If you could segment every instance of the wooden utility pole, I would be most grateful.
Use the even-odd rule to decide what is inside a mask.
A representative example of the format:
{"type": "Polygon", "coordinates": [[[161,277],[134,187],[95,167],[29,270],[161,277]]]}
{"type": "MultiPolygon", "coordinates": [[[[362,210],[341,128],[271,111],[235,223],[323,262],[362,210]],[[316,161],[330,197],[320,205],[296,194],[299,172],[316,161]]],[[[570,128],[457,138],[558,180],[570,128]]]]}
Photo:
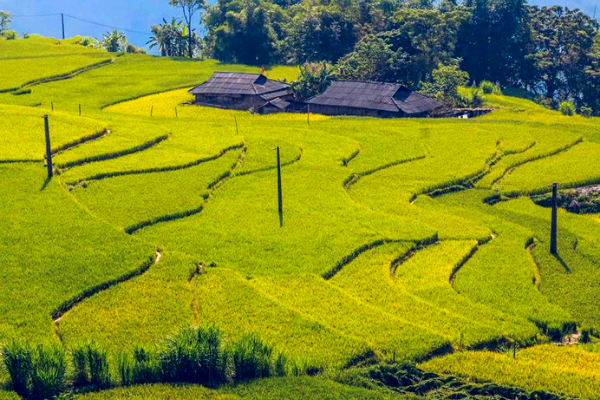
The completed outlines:
{"type": "Polygon", "coordinates": [[[64,17],[64,13],[61,13],[61,17],[62,31],[62,38],[64,41],[65,37],[65,28],[64,17]]]}
{"type": "Polygon", "coordinates": [[[48,115],[44,115],[45,128],[46,150],[46,160],[47,164],[48,176],[49,179],[53,177],[53,171],[52,158],[50,138],[49,123],[49,119],[48,115]]]}
{"type": "Polygon", "coordinates": [[[282,187],[281,170],[280,153],[280,148],[278,145],[277,150],[277,162],[278,184],[278,206],[280,223],[280,227],[283,227],[283,210],[282,187]]]}
{"type": "Polygon", "coordinates": [[[557,256],[557,188],[558,184],[554,182],[552,190],[552,209],[551,228],[550,249],[550,253],[557,256]]]}

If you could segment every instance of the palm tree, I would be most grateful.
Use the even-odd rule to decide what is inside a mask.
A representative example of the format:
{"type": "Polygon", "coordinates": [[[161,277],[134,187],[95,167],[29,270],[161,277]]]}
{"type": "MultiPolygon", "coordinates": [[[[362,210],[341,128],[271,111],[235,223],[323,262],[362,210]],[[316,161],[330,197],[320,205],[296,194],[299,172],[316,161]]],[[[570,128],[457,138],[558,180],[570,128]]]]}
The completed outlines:
{"type": "Polygon", "coordinates": [[[185,38],[187,35],[187,30],[182,23],[173,18],[169,24],[164,18],[163,20],[163,24],[151,26],[153,35],[147,43],[151,49],[157,47],[162,56],[176,57],[184,56],[185,48],[185,38]]]}
{"type": "Polygon", "coordinates": [[[110,31],[105,33],[100,43],[100,47],[105,48],[109,52],[118,52],[123,50],[127,43],[126,37],[124,33],[119,32],[115,29],[114,31],[110,32],[110,31]]]}

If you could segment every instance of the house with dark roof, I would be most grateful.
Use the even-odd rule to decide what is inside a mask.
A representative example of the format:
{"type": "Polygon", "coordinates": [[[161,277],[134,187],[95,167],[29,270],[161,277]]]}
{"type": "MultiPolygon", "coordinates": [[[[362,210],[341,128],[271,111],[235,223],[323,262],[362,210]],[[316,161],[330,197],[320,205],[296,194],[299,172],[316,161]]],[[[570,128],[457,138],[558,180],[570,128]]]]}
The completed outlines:
{"type": "Polygon", "coordinates": [[[240,110],[252,110],[258,112],[270,112],[283,111],[291,104],[286,100],[292,100],[288,84],[270,79],[261,74],[256,74],[233,72],[215,72],[209,80],[194,88],[189,92],[195,96],[194,104],[240,110]]]}
{"type": "Polygon", "coordinates": [[[387,118],[400,117],[425,117],[442,106],[437,101],[424,95],[412,91],[399,84],[371,82],[336,81],[328,87],[324,93],[315,96],[307,100],[310,112],[327,115],[347,115],[381,117],[387,118]]]}

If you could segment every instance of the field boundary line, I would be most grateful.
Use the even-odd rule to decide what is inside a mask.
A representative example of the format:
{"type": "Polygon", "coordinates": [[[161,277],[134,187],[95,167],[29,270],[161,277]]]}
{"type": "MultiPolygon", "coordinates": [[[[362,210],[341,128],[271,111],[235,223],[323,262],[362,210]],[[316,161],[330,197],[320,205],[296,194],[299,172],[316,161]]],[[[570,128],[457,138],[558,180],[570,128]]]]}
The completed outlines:
{"type": "Polygon", "coordinates": [[[528,159],[517,162],[507,167],[503,174],[490,183],[490,187],[497,185],[507,175],[513,172],[517,168],[521,166],[541,159],[548,158],[566,151],[585,141],[583,137],[579,137],[578,139],[573,142],[554,150],[550,152],[541,154],[528,159]]]}
{"type": "Polygon", "coordinates": [[[211,198],[215,190],[227,180],[233,176],[234,172],[243,162],[246,152],[247,147],[243,147],[239,157],[230,168],[230,169],[221,174],[208,185],[206,189],[208,191],[202,196],[204,199],[204,203],[198,207],[193,209],[171,214],[164,215],[148,220],[140,222],[125,228],[125,232],[131,235],[142,229],[161,223],[168,222],[185,218],[201,213],[204,209],[207,201],[211,198]]]}
{"type": "MultiPolygon", "coordinates": [[[[234,177],[239,176],[243,176],[251,174],[263,172],[272,170],[277,169],[277,165],[273,166],[272,166],[260,168],[252,170],[238,172],[233,175],[234,177]]],[[[281,164],[281,167],[285,167],[293,164],[300,161],[302,159],[303,153],[303,148],[299,148],[300,150],[300,154],[293,159],[289,161],[285,162],[281,164]]]]}
{"type": "MultiPolygon", "coordinates": [[[[172,88],[159,90],[138,95],[129,98],[113,101],[100,106],[100,110],[103,110],[112,106],[127,102],[136,100],[145,97],[165,93],[173,91],[185,89],[189,88],[191,89],[195,84],[187,84],[172,88]]],[[[126,115],[131,115],[130,113],[126,115]]]]}
{"type": "Polygon", "coordinates": [[[489,157],[485,160],[483,168],[473,173],[460,178],[444,182],[424,188],[414,193],[411,197],[410,201],[411,203],[415,201],[419,195],[427,195],[431,197],[438,197],[446,194],[474,188],[476,183],[482,179],[492,171],[492,168],[506,156],[524,153],[534,147],[538,143],[534,141],[522,149],[505,151],[501,149],[501,141],[498,141],[496,151],[489,157]]]}
{"type": "Polygon", "coordinates": [[[326,281],[331,279],[347,265],[364,253],[374,248],[393,243],[413,243],[416,245],[426,245],[427,243],[438,242],[438,232],[429,237],[418,240],[387,239],[387,238],[375,240],[375,241],[365,244],[357,248],[351,253],[345,256],[337,262],[335,266],[321,275],[326,281]]]}
{"type": "Polygon", "coordinates": [[[399,160],[394,161],[374,168],[369,170],[357,173],[352,174],[345,179],[343,183],[344,188],[348,190],[354,185],[361,179],[366,176],[368,176],[385,169],[404,164],[425,159],[428,156],[424,155],[420,155],[420,156],[399,160]]]}
{"type": "Polygon", "coordinates": [[[66,313],[85,300],[116,285],[124,282],[141,275],[148,271],[150,267],[158,262],[162,256],[159,248],[156,253],[134,270],[121,276],[99,284],[87,289],[61,304],[51,312],[51,316],[54,323],[59,323],[66,313]]]}
{"type": "Polygon", "coordinates": [[[44,159],[8,159],[4,160],[0,160],[0,164],[6,164],[25,163],[40,163],[44,162],[44,159]]]}
{"type": "Polygon", "coordinates": [[[110,134],[112,132],[106,128],[103,130],[95,133],[91,135],[85,136],[74,141],[67,143],[56,148],[51,151],[52,156],[56,156],[65,152],[73,149],[83,144],[96,140],[100,139],[110,134]]]}
{"type": "Polygon", "coordinates": [[[341,160],[342,164],[342,166],[347,167],[349,163],[353,160],[361,153],[361,149],[359,145],[359,148],[353,152],[350,156],[341,160]]]}
{"type": "Polygon", "coordinates": [[[149,149],[168,139],[170,135],[161,135],[151,140],[130,148],[119,151],[97,155],[77,160],[64,163],[58,163],[56,167],[63,169],[67,169],[91,163],[114,159],[139,152],[149,149]]]}
{"type": "Polygon", "coordinates": [[[96,181],[120,176],[144,174],[149,173],[153,173],[168,172],[190,168],[201,164],[207,162],[213,161],[220,158],[230,151],[246,148],[244,142],[225,148],[215,155],[206,157],[181,165],[161,167],[145,169],[135,170],[118,171],[98,174],[72,182],[68,182],[67,185],[74,186],[86,181],[96,181]]]}
{"type": "Polygon", "coordinates": [[[73,78],[81,74],[95,69],[100,68],[106,65],[114,63],[115,58],[110,58],[70,71],[66,73],[54,75],[49,77],[32,80],[25,83],[19,87],[11,91],[12,92],[28,87],[35,86],[56,81],[65,80],[73,78]]]}

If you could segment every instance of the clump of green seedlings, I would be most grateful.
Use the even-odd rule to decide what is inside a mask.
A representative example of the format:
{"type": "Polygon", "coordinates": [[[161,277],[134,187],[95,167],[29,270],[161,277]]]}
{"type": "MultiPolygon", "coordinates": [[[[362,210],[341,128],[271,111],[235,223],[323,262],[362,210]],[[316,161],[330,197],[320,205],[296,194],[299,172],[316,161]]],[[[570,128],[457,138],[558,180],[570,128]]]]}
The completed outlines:
{"type": "MultiPolygon", "coordinates": [[[[302,374],[298,366],[288,362],[287,357],[282,353],[275,352],[272,346],[264,342],[256,335],[248,335],[235,342],[224,345],[222,332],[213,326],[185,328],[166,340],[163,345],[154,350],[137,345],[132,354],[122,353],[116,357],[120,384],[124,386],[152,383],[191,383],[213,388],[232,382],[239,382],[274,376],[298,375],[302,374]]],[[[34,400],[53,398],[70,389],[77,392],[106,389],[116,384],[111,378],[108,352],[94,343],[79,345],[69,350],[57,345],[39,345],[34,348],[27,343],[13,341],[2,349],[2,358],[10,379],[10,387],[21,396],[34,400]],[[72,358],[68,366],[68,356],[72,358]]]]}

